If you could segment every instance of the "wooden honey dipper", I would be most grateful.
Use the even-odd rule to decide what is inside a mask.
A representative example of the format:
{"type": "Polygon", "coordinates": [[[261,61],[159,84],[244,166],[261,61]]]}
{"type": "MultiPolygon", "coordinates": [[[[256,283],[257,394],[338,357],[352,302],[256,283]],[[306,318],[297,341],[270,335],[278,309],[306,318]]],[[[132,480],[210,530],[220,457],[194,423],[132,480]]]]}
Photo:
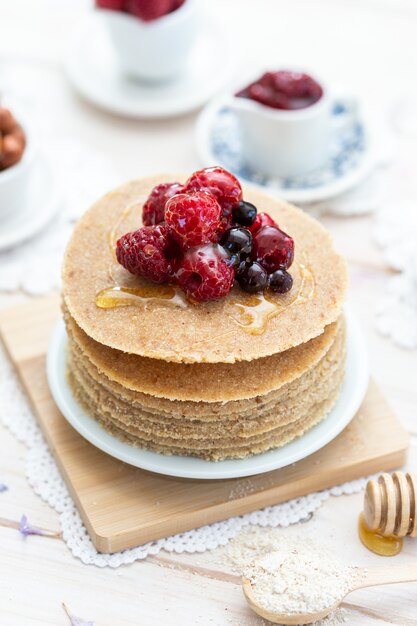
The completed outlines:
{"type": "Polygon", "coordinates": [[[363,515],[365,523],[370,530],[377,532],[384,537],[393,536],[402,538],[406,536],[417,537],[417,474],[406,473],[398,471],[392,474],[384,473],[376,480],[370,480],[367,484],[364,499],[364,508],[363,515]]]}

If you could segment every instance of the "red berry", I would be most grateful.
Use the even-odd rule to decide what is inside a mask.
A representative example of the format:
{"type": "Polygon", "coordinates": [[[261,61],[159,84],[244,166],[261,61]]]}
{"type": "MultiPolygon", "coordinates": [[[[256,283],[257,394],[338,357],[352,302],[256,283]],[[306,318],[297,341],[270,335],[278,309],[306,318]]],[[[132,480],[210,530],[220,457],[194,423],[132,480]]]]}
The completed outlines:
{"type": "Polygon", "coordinates": [[[263,213],[258,213],[253,224],[248,229],[254,234],[261,228],[264,226],[273,226],[277,228],[279,227],[274,220],[266,213],[262,212],[263,213]]]}
{"type": "Polygon", "coordinates": [[[229,172],[218,166],[214,167],[206,168],[193,173],[186,183],[185,188],[185,192],[198,191],[206,191],[214,195],[223,210],[223,214],[229,215],[233,209],[237,207],[242,199],[242,189],[240,184],[236,177],[229,172]]]}
{"type": "Polygon", "coordinates": [[[118,240],[116,246],[116,255],[118,262],[130,272],[141,276],[157,283],[172,282],[178,264],[179,252],[178,247],[171,237],[168,227],[164,225],[156,226],[145,226],[133,232],[127,233],[118,240]]]}
{"type": "Polygon", "coordinates": [[[100,8],[108,9],[118,11],[123,11],[124,9],[124,4],[125,4],[124,0],[96,0],[96,6],[100,8]]]}
{"type": "Polygon", "coordinates": [[[216,242],[219,242],[225,232],[234,226],[234,222],[231,214],[227,216],[223,215],[220,220],[220,225],[218,229],[217,230],[217,235],[215,239],[216,242]]]}
{"type": "Polygon", "coordinates": [[[145,21],[151,21],[159,18],[171,11],[171,0],[126,0],[126,8],[128,12],[145,21]]]}
{"type": "Polygon", "coordinates": [[[202,191],[193,193],[183,193],[175,195],[166,203],[165,212],[166,223],[171,229],[174,236],[184,249],[206,244],[215,240],[220,223],[221,208],[218,202],[211,194],[202,191]]]}
{"type": "Polygon", "coordinates": [[[142,220],[144,225],[147,226],[155,225],[164,221],[165,217],[165,204],[171,197],[178,193],[182,193],[184,188],[180,183],[174,182],[176,183],[163,183],[154,187],[143,206],[142,213],[142,220]]]}
{"type": "Polygon", "coordinates": [[[287,269],[292,265],[294,254],[294,243],[293,239],[277,227],[271,226],[263,226],[253,235],[253,258],[260,263],[268,272],[272,272],[278,269],[287,269]]]}
{"type": "Polygon", "coordinates": [[[185,0],[172,0],[171,7],[171,12],[176,10],[179,8],[184,4],[185,0]]]}
{"type": "Polygon", "coordinates": [[[185,255],[177,274],[178,283],[190,299],[199,302],[203,302],[221,299],[228,294],[233,285],[234,277],[234,271],[232,266],[226,262],[228,256],[223,249],[217,245],[207,245],[195,249],[189,250],[185,255]]]}

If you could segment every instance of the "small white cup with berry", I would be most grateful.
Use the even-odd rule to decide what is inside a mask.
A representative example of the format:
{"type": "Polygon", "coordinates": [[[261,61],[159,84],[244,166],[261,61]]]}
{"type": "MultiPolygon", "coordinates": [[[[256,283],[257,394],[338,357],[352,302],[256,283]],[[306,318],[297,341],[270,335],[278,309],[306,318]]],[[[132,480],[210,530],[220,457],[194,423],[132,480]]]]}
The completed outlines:
{"type": "Polygon", "coordinates": [[[284,294],[291,290],[293,281],[288,270],[294,260],[294,240],[283,231],[267,213],[258,213],[254,205],[243,200],[241,185],[235,176],[220,167],[211,167],[193,173],[185,183],[165,182],[158,185],[153,189],[143,206],[142,219],[144,226],[121,237],[116,243],[116,256],[119,263],[128,271],[152,282],[174,284],[183,290],[187,298],[194,303],[220,300],[227,296],[235,283],[244,291],[253,294],[269,290],[277,294],[284,294]]]}
{"type": "Polygon", "coordinates": [[[160,82],[172,80],[180,76],[186,66],[195,43],[200,23],[198,12],[200,0],[96,0],[96,6],[101,9],[106,9],[101,12],[106,24],[121,71],[126,77],[149,82],[160,82]]]}
{"type": "Polygon", "coordinates": [[[357,115],[357,102],[351,95],[341,94],[335,97],[324,83],[301,71],[287,70],[280,70],[273,72],[266,72],[257,79],[238,91],[228,102],[238,120],[242,135],[242,141],[245,148],[245,157],[252,168],[271,177],[289,177],[307,174],[323,166],[329,156],[330,144],[332,130],[352,123],[357,115]],[[331,115],[336,101],[343,104],[343,112],[338,116],[331,115]]]}

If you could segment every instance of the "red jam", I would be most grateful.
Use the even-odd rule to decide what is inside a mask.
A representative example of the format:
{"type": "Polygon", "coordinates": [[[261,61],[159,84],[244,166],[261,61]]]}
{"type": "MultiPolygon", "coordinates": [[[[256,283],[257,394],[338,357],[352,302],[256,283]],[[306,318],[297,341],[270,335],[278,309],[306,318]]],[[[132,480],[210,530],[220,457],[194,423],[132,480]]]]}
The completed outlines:
{"type": "Polygon", "coordinates": [[[288,110],[296,110],[305,108],[314,104],[322,97],[323,91],[321,86],[310,76],[304,73],[281,70],[274,72],[265,72],[260,78],[235,94],[237,96],[252,99],[264,105],[275,109],[288,110]]]}

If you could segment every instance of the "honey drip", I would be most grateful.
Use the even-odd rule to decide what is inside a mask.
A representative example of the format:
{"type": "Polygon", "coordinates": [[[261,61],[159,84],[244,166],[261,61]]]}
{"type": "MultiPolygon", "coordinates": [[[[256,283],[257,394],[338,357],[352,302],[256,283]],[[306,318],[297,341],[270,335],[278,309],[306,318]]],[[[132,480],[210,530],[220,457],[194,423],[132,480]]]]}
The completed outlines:
{"type": "Polygon", "coordinates": [[[185,298],[180,290],[170,285],[151,285],[140,287],[125,287],[115,286],[101,290],[96,296],[96,306],[103,309],[109,309],[127,306],[145,306],[152,301],[185,308],[187,305],[185,298]]]}
{"type": "Polygon", "coordinates": [[[372,530],[366,525],[363,513],[362,512],[359,518],[358,529],[359,536],[361,541],[365,547],[376,554],[383,556],[395,556],[401,552],[403,545],[403,539],[396,536],[384,536],[377,531],[372,530]]]}
{"type": "Polygon", "coordinates": [[[133,209],[140,206],[137,201],[124,208],[116,222],[113,227],[108,234],[108,243],[113,256],[115,259],[115,248],[117,240],[122,233],[118,234],[118,231],[121,226],[122,222],[128,217],[133,209]]]}
{"type": "Polygon", "coordinates": [[[251,296],[243,302],[231,301],[231,309],[228,314],[246,333],[254,335],[259,335],[265,332],[269,320],[275,317],[294,305],[302,303],[313,298],[315,293],[315,279],[312,270],[304,264],[299,264],[299,270],[301,277],[301,283],[298,292],[289,302],[281,303],[276,296],[267,292],[251,296]]]}

